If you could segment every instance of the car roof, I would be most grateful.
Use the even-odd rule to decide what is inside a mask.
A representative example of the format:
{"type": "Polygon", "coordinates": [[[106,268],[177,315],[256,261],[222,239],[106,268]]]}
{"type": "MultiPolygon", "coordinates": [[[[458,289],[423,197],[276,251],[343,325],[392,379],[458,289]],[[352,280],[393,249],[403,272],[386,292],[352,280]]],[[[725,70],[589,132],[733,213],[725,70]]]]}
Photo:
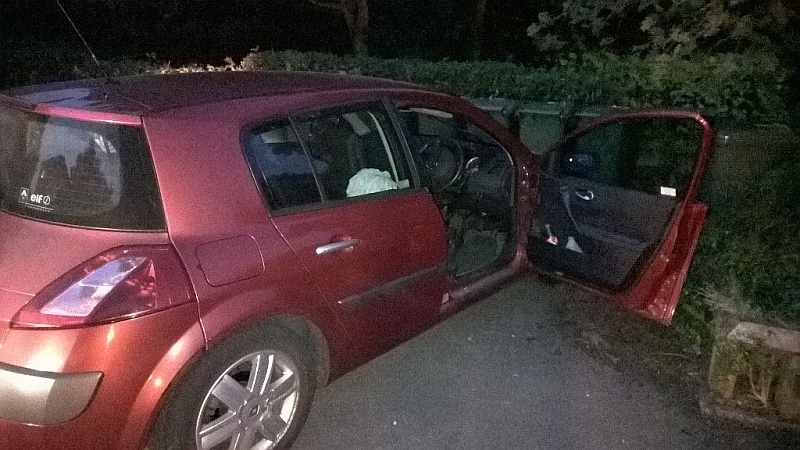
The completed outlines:
{"type": "Polygon", "coordinates": [[[428,90],[419,86],[408,83],[369,77],[341,74],[305,72],[264,71],[260,72],[238,71],[203,72],[139,75],[126,77],[87,79],[22,87],[3,91],[2,95],[29,104],[115,114],[142,115],[153,112],[246,98],[297,94],[311,92],[324,92],[373,89],[428,90]]]}

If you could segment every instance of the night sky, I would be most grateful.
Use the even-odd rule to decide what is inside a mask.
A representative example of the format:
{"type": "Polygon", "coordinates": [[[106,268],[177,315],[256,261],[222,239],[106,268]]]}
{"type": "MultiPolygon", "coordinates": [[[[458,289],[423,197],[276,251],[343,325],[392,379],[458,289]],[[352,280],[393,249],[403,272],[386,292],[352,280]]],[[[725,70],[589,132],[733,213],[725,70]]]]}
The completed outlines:
{"type": "MultiPolygon", "coordinates": [[[[238,60],[254,48],[282,50],[289,49],[344,53],[351,52],[348,30],[342,16],[335,11],[315,6],[304,0],[138,0],[62,0],[62,4],[100,59],[131,58],[140,60],[153,53],[159,61],[219,63],[228,55],[238,60]]],[[[387,57],[418,57],[430,59],[465,59],[470,57],[466,43],[469,39],[470,2],[462,0],[387,0],[370,3],[370,54],[387,57]]],[[[48,45],[79,50],[82,44],[54,0],[1,0],[0,5],[0,37],[5,45],[48,45]]],[[[525,32],[535,16],[533,2],[526,0],[508,0],[495,4],[491,1],[485,17],[486,37],[483,47],[485,58],[522,61],[533,57],[533,47],[525,32]]]]}

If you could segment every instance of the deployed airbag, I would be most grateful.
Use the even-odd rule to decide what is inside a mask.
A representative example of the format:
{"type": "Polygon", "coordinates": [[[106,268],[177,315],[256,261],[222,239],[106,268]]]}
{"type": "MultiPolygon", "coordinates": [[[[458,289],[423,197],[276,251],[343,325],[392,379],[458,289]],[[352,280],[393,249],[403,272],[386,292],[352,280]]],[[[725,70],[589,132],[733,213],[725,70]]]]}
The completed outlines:
{"type": "Polygon", "coordinates": [[[398,183],[393,180],[389,172],[373,168],[366,168],[358,171],[355,175],[350,178],[346,191],[347,197],[351,197],[379,192],[394,189],[398,189],[398,183]]]}

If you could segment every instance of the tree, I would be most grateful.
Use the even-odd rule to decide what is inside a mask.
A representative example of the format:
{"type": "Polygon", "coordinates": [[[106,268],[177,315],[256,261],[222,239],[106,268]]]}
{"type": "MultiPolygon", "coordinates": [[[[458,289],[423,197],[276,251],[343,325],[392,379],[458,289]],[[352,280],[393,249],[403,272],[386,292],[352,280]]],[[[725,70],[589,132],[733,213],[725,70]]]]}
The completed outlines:
{"type": "Polygon", "coordinates": [[[470,30],[472,45],[471,57],[476,60],[481,58],[483,50],[483,45],[485,30],[485,21],[486,9],[488,0],[474,0],[470,24],[470,30]]]}
{"type": "Polygon", "coordinates": [[[680,57],[699,51],[716,52],[774,49],[775,41],[786,24],[787,11],[780,0],[566,0],[562,2],[551,2],[527,30],[541,51],[559,51],[567,48],[571,51],[594,50],[631,51],[648,54],[667,54],[680,57]]]}
{"type": "Polygon", "coordinates": [[[341,13],[347,25],[349,31],[354,52],[359,55],[366,55],[368,52],[368,46],[367,42],[369,21],[368,0],[308,0],[314,5],[330,9],[335,10],[341,13]]]}

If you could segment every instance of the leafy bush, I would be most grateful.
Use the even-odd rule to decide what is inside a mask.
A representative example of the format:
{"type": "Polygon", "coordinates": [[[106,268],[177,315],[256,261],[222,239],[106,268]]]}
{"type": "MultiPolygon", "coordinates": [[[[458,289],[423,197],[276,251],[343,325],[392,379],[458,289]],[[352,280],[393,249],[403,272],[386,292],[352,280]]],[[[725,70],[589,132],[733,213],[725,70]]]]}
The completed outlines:
{"type": "MultiPolygon", "coordinates": [[[[712,316],[717,310],[740,319],[770,323],[780,326],[800,326],[800,206],[792,194],[800,191],[800,163],[797,159],[797,144],[783,147],[783,151],[769,165],[753,174],[747,182],[739,184],[727,183],[722,185],[726,191],[723,201],[715,202],[710,210],[689,277],[681,299],[675,323],[680,335],[689,344],[704,347],[710,344],[712,336],[712,316]]],[[[767,148],[774,144],[768,136],[753,146],[767,148]]]]}
{"type": "Polygon", "coordinates": [[[800,209],[793,194],[800,191],[800,163],[785,158],[761,173],[754,182],[741,188],[728,208],[719,208],[711,213],[698,250],[695,275],[708,291],[732,299],[742,299],[757,312],[768,317],[774,316],[800,324],[800,209]]]}
{"type": "Polygon", "coordinates": [[[665,55],[641,57],[600,53],[569,54],[547,67],[530,67],[509,63],[486,61],[479,62],[431,61],[416,59],[385,59],[363,56],[339,56],[323,53],[287,51],[253,51],[237,66],[231,61],[223,67],[192,65],[176,68],[156,63],[153,57],[145,61],[127,60],[102,62],[102,70],[85,56],[57,48],[14,44],[12,48],[0,48],[0,52],[10,64],[0,79],[0,87],[89,76],[124,75],[151,72],[198,70],[279,70],[340,72],[390,78],[431,86],[458,95],[472,97],[503,97],[523,101],[569,101],[577,105],[603,104],[624,107],[683,107],[701,110],[720,119],[787,122],[786,74],[774,57],[765,53],[702,55],[689,59],[665,55]]]}
{"type": "Polygon", "coordinates": [[[76,76],[71,72],[75,65],[83,62],[85,56],[67,47],[56,44],[46,45],[34,40],[17,39],[8,41],[0,40],[0,57],[4,63],[4,67],[0,74],[0,88],[28,84],[71,79],[76,76]]]}
{"type": "Polygon", "coordinates": [[[241,67],[247,70],[285,70],[339,72],[391,78],[435,87],[459,95],[473,97],[504,97],[524,101],[561,101],[568,99],[579,104],[611,104],[624,107],[683,107],[702,110],[721,119],[772,121],[786,122],[786,107],[784,103],[786,74],[779,66],[775,57],[768,54],[735,54],[701,55],[691,59],[662,55],[643,58],[602,53],[570,54],[548,67],[532,68],[514,64],[488,61],[466,62],[384,59],[361,56],[338,56],[322,53],[286,51],[254,51],[242,60],[241,67]]]}
{"type": "Polygon", "coordinates": [[[791,12],[779,2],[767,2],[756,0],[690,0],[666,2],[659,0],[582,0],[544,3],[542,10],[527,31],[539,51],[548,53],[561,51],[565,48],[588,50],[603,49],[652,55],[689,55],[711,48],[740,51],[755,49],[762,51],[774,51],[782,33],[790,30],[791,12]]]}
{"type": "Polygon", "coordinates": [[[130,60],[100,61],[100,68],[86,52],[79,48],[77,50],[72,46],[33,40],[13,40],[11,41],[0,41],[0,57],[5,63],[4,70],[0,72],[0,88],[7,88],[21,85],[61,81],[79,78],[92,78],[108,76],[130,75],[157,71],[159,67],[153,59],[145,60],[130,60]]]}

